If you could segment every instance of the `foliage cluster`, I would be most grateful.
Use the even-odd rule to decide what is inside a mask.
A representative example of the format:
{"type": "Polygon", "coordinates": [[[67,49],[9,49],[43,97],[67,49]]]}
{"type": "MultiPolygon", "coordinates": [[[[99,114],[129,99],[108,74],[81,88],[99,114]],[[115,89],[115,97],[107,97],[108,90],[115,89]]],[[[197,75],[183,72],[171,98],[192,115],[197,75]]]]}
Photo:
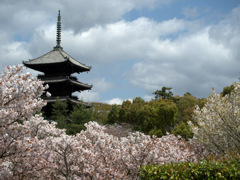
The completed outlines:
{"type": "Polygon", "coordinates": [[[188,139],[193,137],[193,134],[189,127],[188,122],[193,122],[193,118],[192,117],[194,112],[195,106],[203,107],[206,102],[206,100],[205,98],[201,98],[199,99],[187,92],[181,97],[174,97],[174,101],[176,104],[177,108],[176,123],[173,131],[171,132],[176,135],[181,135],[183,138],[188,139]]]}
{"type": "Polygon", "coordinates": [[[198,99],[193,96],[189,93],[186,93],[183,97],[173,96],[173,94],[170,90],[172,88],[163,87],[162,90],[158,90],[154,92],[156,99],[146,102],[140,97],[136,97],[132,102],[128,100],[123,102],[122,106],[116,105],[111,105],[100,103],[92,103],[92,108],[86,109],[80,106],[76,107],[70,113],[68,110],[67,103],[58,101],[53,105],[53,112],[52,119],[58,122],[57,128],[63,128],[67,129],[67,134],[75,134],[80,131],[84,129],[84,123],[91,121],[95,121],[101,124],[116,124],[120,125],[123,123],[127,123],[131,125],[135,131],[139,131],[151,135],[155,135],[159,137],[166,134],[166,132],[170,132],[176,135],[180,135],[186,139],[192,138],[193,134],[190,130],[189,126],[187,122],[193,120],[192,117],[194,106],[199,105],[201,108],[204,104],[206,99],[198,99]],[[72,118],[78,119],[78,121],[73,120],[72,118]]]}
{"type": "Polygon", "coordinates": [[[128,100],[123,102],[121,106],[113,106],[113,107],[108,116],[109,123],[128,123],[134,126],[134,130],[143,132],[147,134],[155,135],[159,135],[160,136],[165,135],[167,131],[171,131],[171,129],[174,123],[177,109],[174,103],[170,100],[156,100],[158,101],[153,100],[149,102],[145,102],[140,97],[136,97],[132,102],[128,100]]]}
{"type": "Polygon", "coordinates": [[[112,108],[112,105],[103,103],[93,102],[90,104],[92,105],[91,109],[92,113],[92,117],[94,120],[95,121],[101,124],[106,124],[108,120],[107,117],[109,113],[112,108]]]}
{"type": "Polygon", "coordinates": [[[123,102],[121,106],[113,105],[111,110],[108,115],[108,123],[111,124],[117,123],[119,124],[123,123],[127,123],[131,124],[134,128],[134,130],[140,131],[150,135],[156,135],[159,137],[166,134],[166,132],[170,132],[176,135],[180,135],[186,139],[191,138],[193,135],[187,123],[189,121],[193,121],[192,116],[195,105],[203,106],[205,102],[205,99],[198,99],[193,96],[189,93],[186,93],[183,97],[173,96],[173,94],[170,90],[172,88],[163,87],[162,90],[158,90],[152,94],[155,94],[155,99],[149,102],[145,102],[142,98],[136,97],[132,102],[128,100],[123,102]]]}
{"type": "Polygon", "coordinates": [[[66,101],[60,101],[58,97],[55,102],[52,106],[52,114],[51,118],[56,122],[57,122],[57,128],[64,129],[66,129],[66,133],[70,135],[72,135],[78,133],[82,130],[84,130],[86,129],[84,125],[86,123],[93,120],[92,112],[91,109],[87,109],[84,104],[79,104],[74,106],[72,111],[69,111],[68,105],[66,101]]]}
{"type": "Polygon", "coordinates": [[[91,103],[92,107],[87,109],[84,103],[73,106],[73,110],[70,110],[66,101],[61,101],[57,98],[55,103],[52,104],[52,114],[51,119],[57,122],[57,128],[64,129],[66,129],[66,133],[70,135],[73,135],[80,132],[81,130],[85,130],[86,129],[84,125],[86,123],[91,121],[95,121],[101,124],[106,124],[107,122],[107,117],[112,107],[111,105],[100,103],[91,103]]]}
{"type": "Polygon", "coordinates": [[[208,161],[206,160],[195,163],[191,162],[181,162],[176,164],[170,163],[171,164],[157,165],[150,165],[142,166],[139,173],[140,173],[140,179],[145,180],[163,180],[174,179],[178,180],[187,179],[201,180],[204,179],[227,180],[231,180],[240,179],[240,159],[238,158],[236,159],[235,159],[223,162],[212,161],[208,161]]]}

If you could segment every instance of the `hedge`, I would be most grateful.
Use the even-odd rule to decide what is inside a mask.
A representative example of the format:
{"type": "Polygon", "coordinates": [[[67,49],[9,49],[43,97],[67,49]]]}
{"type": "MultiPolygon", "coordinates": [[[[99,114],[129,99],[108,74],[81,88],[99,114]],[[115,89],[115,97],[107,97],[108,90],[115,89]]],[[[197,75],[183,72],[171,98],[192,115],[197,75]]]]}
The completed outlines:
{"type": "Polygon", "coordinates": [[[202,180],[206,179],[210,180],[212,179],[216,180],[220,179],[227,180],[235,180],[240,179],[240,159],[234,159],[230,161],[219,162],[215,161],[208,161],[208,160],[197,162],[199,163],[187,162],[183,162],[175,164],[171,163],[172,164],[156,165],[150,165],[142,166],[140,169],[140,179],[143,180],[162,180],[166,179],[179,180],[188,180],[186,179],[193,180],[191,179],[198,180],[202,180]]]}

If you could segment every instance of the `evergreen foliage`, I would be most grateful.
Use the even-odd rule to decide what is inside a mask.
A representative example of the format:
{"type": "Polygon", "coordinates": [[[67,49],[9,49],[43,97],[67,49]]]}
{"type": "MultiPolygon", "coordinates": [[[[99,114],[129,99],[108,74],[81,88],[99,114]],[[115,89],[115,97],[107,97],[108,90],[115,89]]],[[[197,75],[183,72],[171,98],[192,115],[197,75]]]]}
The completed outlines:
{"type": "Polygon", "coordinates": [[[137,96],[132,102],[128,100],[123,102],[121,106],[114,105],[109,113],[108,118],[108,122],[113,124],[114,123],[128,123],[134,126],[134,130],[143,132],[147,134],[153,135],[157,135],[159,137],[166,134],[166,132],[170,132],[174,126],[176,113],[177,112],[177,108],[175,104],[172,100],[165,99],[153,100],[149,102],[145,102],[144,100],[137,96]]]}
{"type": "Polygon", "coordinates": [[[78,133],[82,130],[86,129],[84,125],[84,123],[86,123],[93,120],[92,111],[88,109],[83,105],[77,105],[73,106],[73,110],[71,111],[68,110],[68,105],[66,101],[60,101],[58,97],[56,101],[52,106],[52,119],[57,122],[57,128],[64,129],[66,129],[66,133],[72,135],[78,133]]]}
{"type": "Polygon", "coordinates": [[[52,104],[52,115],[51,117],[56,120],[62,120],[67,119],[68,111],[68,106],[66,101],[60,101],[60,99],[58,96],[56,99],[56,102],[52,104]]]}
{"type": "Polygon", "coordinates": [[[229,95],[234,89],[234,85],[232,83],[232,85],[224,87],[223,90],[224,91],[220,94],[224,97],[225,95],[229,95]]]}
{"type": "Polygon", "coordinates": [[[193,133],[192,133],[188,124],[182,121],[178,124],[177,124],[172,132],[172,133],[176,135],[176,136],[179,135],[183,138],[187,140],[188,140],[193,137],[193,133]]]}
{"type": "Polygon", "coordinates": [[[173,88],[163,86],[161,90],[157,90],[153,93],[155,96],[156,101],[158,99],[172,99],[173,98],[173,94],[170,90],[173,88]]]}
{"type": "Polygon", "coordinates": [[[83,105],[79,104],[75,106],[74,105],[73,110],[70,115],[71,122],[74,124],[83,124],[93,120],[92,117],[92,111],[89,109],[85,109],[87,108],[83,105]]]}
{"type": "Polygon", "coordinates": [[[127,123],[133,126],[133,129],[137,131],[143,132],[150,135],[156,135],[159,137],[166,134],[166,132],[171,132],[176,135],[180,135],[186,139],[192,138],[192,134],[188,124],[186,123],[189,121],[193,121],[192,116],[194,108],[197,104],[200,108],[205,104],[206,100],[204,99],[198,99],[189,93],[185,93],[183,97],[176,96],[172,97],[171,88],[163,87],[161,91],[157,90],[156,92],[162,92],[163,97],[153,100],[149,102],[145,102],[141,97],[134,98],[132,102],[128,100],[124,101],[121,105],[112,105],[101,103],[92,103],[92,107],[87,110],[83,107],[79,106],[78,107],[74,107],[72,111],[69,111],[68,108],[67,103],[62,101],[57,100],[53,105],[53,112],[52,119],[59,123],[56,127],[66,129],[68,134],[75,134],[84,128],[84,122],[88,122],[93,120],[98,122],[101,124],[118,124],[127,123]]]}
{"type": "Polygon", "coordinates": [[[200,180],[206,179],[215,180],[235,180],[240,179],[240,160],[239,158],[224,162],[210,161],[206,161],[208,160],[197,162],[199,163],[187,162],[183,162],[175,164],[171,163],[170,164],[158,165],[150,165],[142,166],[139,173],[140,173],[140,179],[143,180],[166,180],[170,179],[177,180],[189,179],[200,180]]]}
{"type": "Polygon", "coordinates": [[[121,107],[118,105],[114,104],[112,107],[111,111],[108,113],[107,120],[108,118],[107,123],[111,124],[118,123],[120,122],[118,122],[119,120],[119,112],[121,107]]]}
{"type": "Polygon", "coordinates": [[[63,129],[67,128],[68,111],[68,106],[66,101],[60,101],[60,99],[61,98],[57,97],[55,103],[52,104],[52,114],[51,119],[52,119],[57,122],[57,128],[63,129]]]}
{"type": "Polygon", "coordinates": [[[192,133],[188,124],[186,123],[189,121],[193,121],[192,117],[195,106],[203,107],[207,99],[198,99],[189,93],[185,93],[183,97],[173,96],[171,92],[171,88],[162,87],[162,90],[158,90],[153,93],[156,94],[156,99],[149,102],[145,102],[141,97],[136,97],[132,102],[128,100],[124,101],[121,106],[113,105],[111,110],[108,115],[108,119],[107,123],[113,124],[116,123],[127,123],[131,124],[134,128],[134,130],[140,131],[150,135],[156,135],[159,137],[166,134],[166,132],[173,133],[176,135],[180,135],[186,139],[192,138],[192,133]]]}
{"type": "Polygon", "coordinates": [[[92,105],[91,109],[92,111],[92,115],[94,120],[101,124],[105,124],[109,123],[108,120],[108,115],[111,109],[112,109],[112,105],[106,104],[104,103],[95,102],[91,103],[92,105]]]}

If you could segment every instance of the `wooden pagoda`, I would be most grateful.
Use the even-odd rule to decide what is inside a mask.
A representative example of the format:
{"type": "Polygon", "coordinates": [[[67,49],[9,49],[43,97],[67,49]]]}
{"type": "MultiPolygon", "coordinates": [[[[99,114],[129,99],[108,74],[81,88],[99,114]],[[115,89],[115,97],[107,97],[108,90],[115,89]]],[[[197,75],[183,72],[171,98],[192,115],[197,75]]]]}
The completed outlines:
{"type": "Polygon", "coordinates": [[[93,86],[78,81],[76,77],[71,75],[74,73],[79,73],[83,72],[90,71],[91,67],[79,62],[75,59],[65,52],[61,46],[61,19],[60,10],[59,10],[57,26],[57,39],[56,37],[57,45],[53,49],[53,50],[37,58],[27,61],[23,61],[23,63],[26,67],[45,73],[41,75],[38,75],[38,79],[41,79],[44,83],[49,85],[49,89],[47,91],[51,92],[51,97],[47,97],[45,94],[41,97],[47,101],[47,105],[44,109],[47,116],[51,116],[51,105],[55,102],[57,97],[59,97],[60,101],[67,101],[69,106],[76,104],[82,103],[84,102],[79,101],[77,97],[72,95],[72,93],[78,91],[80,92],[86,90],[90,90],[93,86]]]}

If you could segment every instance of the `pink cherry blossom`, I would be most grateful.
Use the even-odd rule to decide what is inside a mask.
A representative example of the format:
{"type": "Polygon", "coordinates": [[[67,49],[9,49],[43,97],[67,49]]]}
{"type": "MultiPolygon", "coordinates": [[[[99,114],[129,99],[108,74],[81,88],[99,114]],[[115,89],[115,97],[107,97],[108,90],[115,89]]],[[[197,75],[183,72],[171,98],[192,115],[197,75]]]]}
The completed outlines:
{"type": "Polygon", "coordinates": [[[130,133],[125,137],[111,135],[105,126],[100,125],[96,122],[90,122],[85,125],[87,129],[78,133],[74,136],[69,136],[62,130],[56,128],[56,122],[44,120],[41,114],[34,114],[38,111],[47,103],[39,97],[48,88],[43,86],[43,82],[38,80],[29,73],[22,74],[23,66],[6,67],[0,77],[0,175],[0,179],[93,179],[139,179],[138,171],[141,165],[152,164],[175,163],[183,161],[197,161],[197,155],[191,143],[169,134],[160,138],[149,136],[139,132],[130,133]]]}

